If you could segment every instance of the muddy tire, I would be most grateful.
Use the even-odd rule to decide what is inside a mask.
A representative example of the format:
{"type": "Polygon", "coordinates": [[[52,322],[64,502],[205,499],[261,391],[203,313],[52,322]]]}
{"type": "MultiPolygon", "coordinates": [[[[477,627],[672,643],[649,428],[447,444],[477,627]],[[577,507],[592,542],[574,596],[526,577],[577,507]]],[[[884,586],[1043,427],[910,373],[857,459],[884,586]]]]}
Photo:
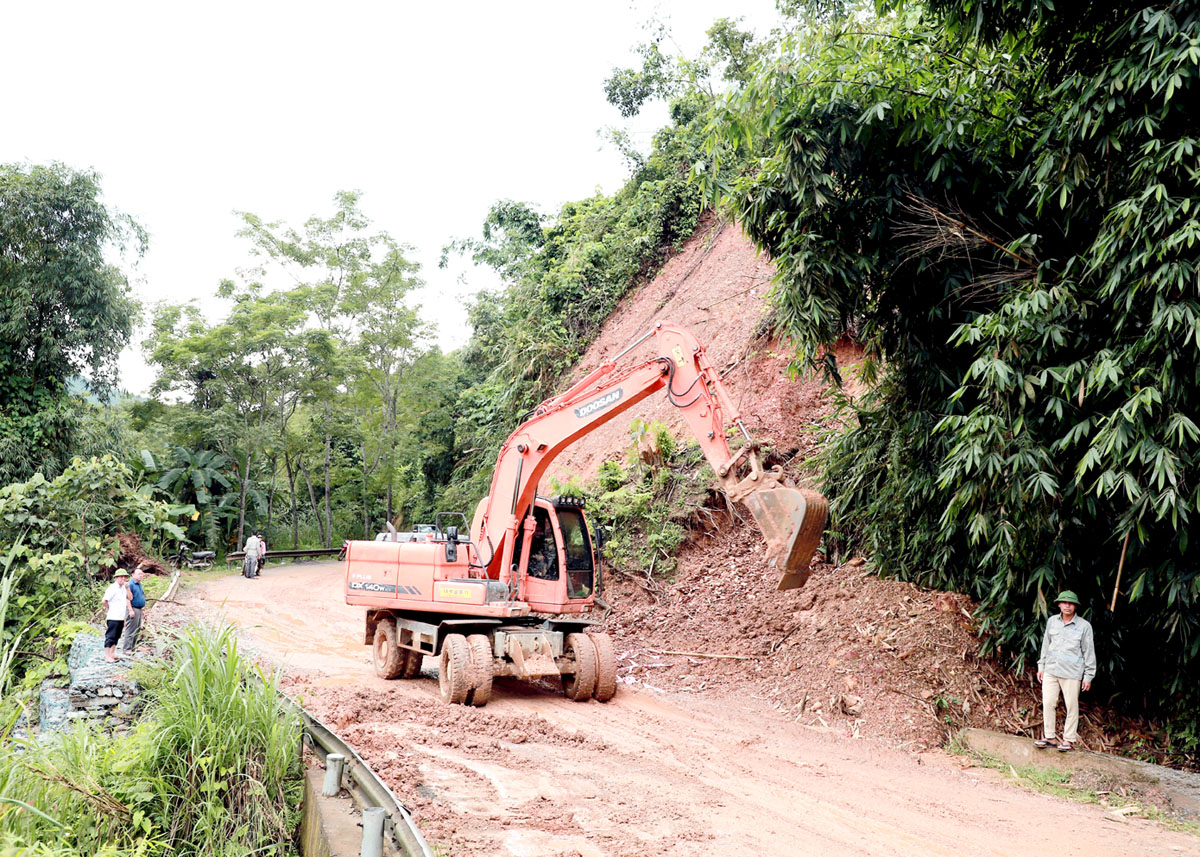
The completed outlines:
{"type": "Polygon", "coordinates": [[[459,634],[451,634],[444,639],[440,660],[439,683],[441,697],[444,702],[453,704],[465,702],[472,685],[473,672],[470,648],[465,637],[459,634]]]}
{"type": "Polygon", "coordinates": [[[411,679],[419,675],[423,664],[424,654],[420,651],[409,649],[402,649],[403,659],[401,678],[407,679],[411,679]]]}
{"type": "Polygon", "coordinates": [[[593,690],[593,698],[600,702],[606,702],[612,699],[617,689],[617,666],[615,653],[611,637],[605,633],[588,633],[587,636],[593,645],[597,653],[595,686],[593,690]]]}
{"type": "Polygon", "coordinates": [[[376,674],[381,678],[390,680],[400,677],[403,671],[404,651],[397,647],[397,633],[394,621],[390,619],[383,619],[377,623],[373,640],[373,661],[376,674]]]}
{"type": "Polygon", "coordinates": [[[587,635],[580,633],[567,634],[564,647],[564,654],[574,657],[575,665],[573,673],[562,675],[562,682],[565,695],[575,701],[585,701],[591,698],[595,686],[597,661],[596,648],[587,635]]]}
{"type": "Polygon", "coordinates": [[[468,695],[466,703],[477,707],[481,707],[487,704],[491,696],[493,677],[493,656],[491,640],[485,635],[481,634],[475,634],[468,637],[467,641],[471,651],[472,663],[472,688],[468,695]]]}

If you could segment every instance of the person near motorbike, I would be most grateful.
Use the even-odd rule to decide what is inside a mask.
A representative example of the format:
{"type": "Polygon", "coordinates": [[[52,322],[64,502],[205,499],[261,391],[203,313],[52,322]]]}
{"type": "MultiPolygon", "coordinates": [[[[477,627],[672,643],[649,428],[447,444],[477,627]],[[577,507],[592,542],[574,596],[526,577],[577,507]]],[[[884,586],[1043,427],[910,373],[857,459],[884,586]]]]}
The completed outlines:
{"type": "Polygon", "coordinates": [[[258,576],[260,554],[265,553],[263,543],[259,536],[258,531],[254,530],[252,534],[247,540],[244,547],[243,575],[247,578],[254,578],[258,576]]]}

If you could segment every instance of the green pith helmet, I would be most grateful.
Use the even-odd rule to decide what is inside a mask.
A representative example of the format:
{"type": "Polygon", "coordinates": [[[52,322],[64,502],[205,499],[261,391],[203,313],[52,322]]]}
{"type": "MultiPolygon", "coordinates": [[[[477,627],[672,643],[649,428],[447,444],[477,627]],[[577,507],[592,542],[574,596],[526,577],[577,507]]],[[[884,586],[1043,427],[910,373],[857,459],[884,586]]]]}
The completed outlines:
{"type": "Polygon", "coordinates": [[[1080,603],[1077,595],[1072,590],[1061,591],[1053,603],[1065,602],[1072,603],[1079,607],[1080,603]]]}

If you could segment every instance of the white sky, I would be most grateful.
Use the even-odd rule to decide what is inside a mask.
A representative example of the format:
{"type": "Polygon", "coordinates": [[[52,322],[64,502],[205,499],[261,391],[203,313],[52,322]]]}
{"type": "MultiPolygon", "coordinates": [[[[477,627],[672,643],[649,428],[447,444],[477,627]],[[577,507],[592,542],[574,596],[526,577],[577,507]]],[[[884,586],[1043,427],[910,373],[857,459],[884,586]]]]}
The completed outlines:
{"type": "MultiPolygon", "coordinates": [[[[465,313],[453,309],[477,289],[495,284],[489,272],[462,264],[438,270],[439,249],[453,238],[476,236],[491,203],[504,197],[525,201],[550,214],[567,201],[617,189],[627,177],[621,158],[596,132],[624,122],[604,99],[603,82],[614,67],[635,64],[632,47],[646,38],[643,26],[653,15],[670,23],[678,48],[693,56],[715,18],[737,17],[761,35],[777,22],[773,0],[610,0],[539,2],[382,3],[216,2],[188,5],[159,2],[75,2],[6,4],[0,78],[5,81],[0,118],[0,162],[63,163],[100,172],[106,203],[136,218],[150,233],[150,248],[136,271],[135,292],[144,302],[200,300],[215,313],[223,311],[212,296],[218,282],[249,262],[246,242],[236,238],[238,209],[299,226],[311,215],[330,216],[336,190],[362,190],[362,208],[379,229],[412,246],[428,285],[421,299],[426,317],[439,323],[439,343],[447,350],[466,342],[465,313]]],[[[122,387],[142,393],[154,378],[139,349],[130,348],[122,359],[122,387]]],[[[628,125],[644,149],[666,113],[659,108],[628,125]]]]}

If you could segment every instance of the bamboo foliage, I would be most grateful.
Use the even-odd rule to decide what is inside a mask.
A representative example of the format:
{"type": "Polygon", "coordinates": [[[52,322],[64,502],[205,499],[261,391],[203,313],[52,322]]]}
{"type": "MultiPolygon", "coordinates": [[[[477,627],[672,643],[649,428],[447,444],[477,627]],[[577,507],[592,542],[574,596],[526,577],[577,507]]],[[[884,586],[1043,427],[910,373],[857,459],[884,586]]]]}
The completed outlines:
{"type": "Polygon", "coordinates": [[[1082,11],[1046,2],[935,1],[924,7],[898,0],[878,4],[892,14],[876,18],[862,10],[798,29],[746,87],[720,104],[710,125],[708,170],[738,160],[751,163],[731,182],[700,172],[710,194],[728,204],[780,266],[774,301],[780,326],[814,366],[835,338],[852,331],[886,370],[871,394],[845,405],[850,428],[833,442],[824,463],[838,533],[871,552],[882,571],[979,597],[987,645],[1007,647],[1019,664],[1035,653],[1040,624],[1058,588],[1076,589],[1101,642],[1102,689],[1172,706],[1190,742],[1200,741],[1194,713],[1200,652],[1200,574],[1189,530],[1197,509],[1200,381],[1200,199],[1196,69],[1200,60],[1200,3],[1093,3],[1082,11]]]}

